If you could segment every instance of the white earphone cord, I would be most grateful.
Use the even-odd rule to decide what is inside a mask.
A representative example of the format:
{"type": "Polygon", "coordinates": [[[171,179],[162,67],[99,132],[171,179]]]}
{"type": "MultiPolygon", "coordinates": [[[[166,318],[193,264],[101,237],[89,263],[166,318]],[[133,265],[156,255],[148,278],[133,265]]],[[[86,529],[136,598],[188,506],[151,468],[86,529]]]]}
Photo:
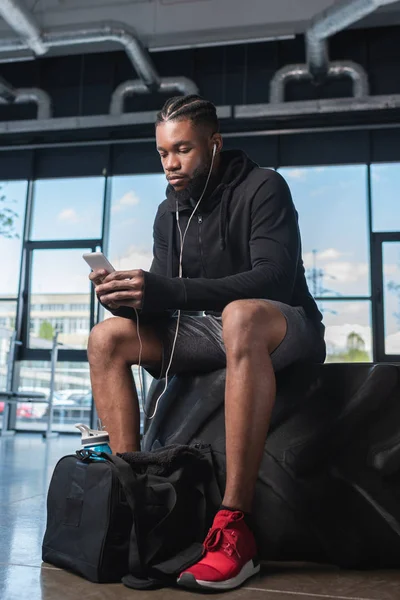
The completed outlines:
{"type": "MultiPolygon", "coordinates": [[[[143,376],[141,368],[141,363],[143,346],[140,334],[139,317],[137,309],[135,309],[137,330],[139,345],[138,370],[139,383],[141,395],[141,403],[143,412],[146,418],[150,420],[153,419],[157,411],[159,402],[162,397],[165,393],[168,386],[168,375],[171,367],[176,345],[180,324],[181,310],[178,309],[177,324],[172,347],[170,359],[167,368],[165,376],[165,385],[163,390],[156,402],[153,414],[150,417],[146,412],[144,405],[143,386],[143,376]]],[[[188,222],[183,235],[181,229],[179,221],[178,202],[176,202],[176,217],[177,225],[180,237],[179,277],[182,278],[183,271],[182,267],[183,249],[186,235],[192,219],[202,200],[207,189],[211,175],[215,158],[217,146],[214,144],[211,164],[205,186],[203,191],[189,218],[188,222]]]]}

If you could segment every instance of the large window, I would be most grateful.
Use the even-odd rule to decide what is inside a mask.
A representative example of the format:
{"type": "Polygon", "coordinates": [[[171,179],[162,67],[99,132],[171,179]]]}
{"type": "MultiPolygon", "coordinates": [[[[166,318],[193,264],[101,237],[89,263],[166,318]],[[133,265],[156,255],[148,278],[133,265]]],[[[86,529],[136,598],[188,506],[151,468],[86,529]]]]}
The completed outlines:
{"type": "MultiPolygon", "coordinates": [[[[92,399],[88,364],[79,362],[59,362],[55,374],[55,391],[53,399],[53,430],[63,432],[68,431],[73,432],[77,431],[74,426],[77,423],[82,422],[89,425],[91,411],[92,399]]],[[[31,403],[23,401],[17,404],[17,429],[34,430],[46,430],[49,407],[48,403],[50,390],[51,366],[49,361],[22,361],[20,368],[20,380],[19,391],[29,394],[30,391],[43,393],[45,402],[39,402],[31,403]]]]}
{"type": "MultiPolygon", "coordinates": [[[[55,422],[60,430],[72,430],[75,421],[90,422],[91,396],[88,365],[83,361],[91,322],[91,288],[88,279],[89,269],[80,256],[91,249],[78,248],[82,240],[92,240],[93,247],[102,245],[104,200],[110,198],[110,217],[107,256],[116,269],[150,269],[153,251],[153,224],[158,206],[165,198],[166,181],[163,174],[137,174],[107,178],[103,176],[37,180],[32,183],[32,220],[27,247],[30,269],[29,314],[27,319],[28,343],[26,358],[39,360],[22,361],[20,371],[19,389],[41,391],[48,397],[50,378],[50,364],[48,358],[54,332],[58,330],[61,349],[68,351],[57,364],[55,407],[55,422]],[[80,362],[65,362],[66,358],[80,362]]],[[[321,167],[286,167],[278,170],[288,182],[299,217],[304,264],[309,287],[323,313],[329,361],[368,361],[372,359],[371,295],[368,208],[368,170],[366,165],[335,166],[321,167]]],[[[400,164],[371,165],[372,241],[381,235],[383,286],[383,314],[381,327],[385,336],[385,353],[400,355],[400,277],[400,240],[393,232],[400,232],[400,215],[398,196],[400,181],[400,164]]],[[[9,341],[15,326],[25,207],[28,194],[28,182],[0,182],[0,250],[4,258],[0,288],[0,389],[5,389],[9,341]]],[[[22,403],[17,408],[18,428],[44,428],[47,412],[46,403],[22,403]]],[[[133,373],[139,394],[139,371],[134,366],[133,373]]],[[[145,374],[145,389],[150,383],[150,377],[145,374]]],[[[0,420],[4,404],[0,400],[0,420]]],[[[103,318],[112,317],[106,310],[103,318]]]]}
{"type": "Polygon", "coordinates": [[[400,355],[400,242],[384,242],[382,250],[383,274],[383,293],[384,315],[384,326],[385,354],[390,355],[400,355]]]}
{"type": "Polygon", "coordinates": [[[373,217],[372,222],[373,231],[381,232],[382,231],[400,231],[400,163],[393,163],[391,164],[377,164],[371,165],[372,212],[373,217]]]}
{"type": "Polygon", "coordinates": [[[363,165],[353,166],[341,166],[298,168],[283,168],[279,170],[288,182],[299,217],[304,263],[309,289],[316,298],[322,311],[326,328],[327,361],[367,361],[372,359],[370,305],[370,274],[367,208],[367,167],[363,165]],[[366,301],[351,302],[340,300],[353,297],[365,297],[366,301]],[[323,297],[330,299],[322,302],[323,297]]]}
{"type": "MultiPolygon", "coordinates": [[[[110,261],[117,270],[143,269],[148,270],[152,262],[153,250],[153,225],[158,206],[165,198],[166,180],[163,174],[151,174],[149,175],[117,176],[112,178],[111,202],[110,240],[108,254],[110,261]]],[[[142,404],[138,369],[134,366],[132,369],[139,397],[140,409],[142,404]]],[[[151,382],[151,376],[146,372],[142,370],[144,387],[148,389],[151,382]]],[[[104,318],[110,318],[111,314],[105,311],[104,318]]],[[[143,424],[143,414],[141,409],[141,424],[143,424]]]]}
{"type": "Polygon", "coordinates": [[[32,229],[30,239],[37,240],[88,239],[101,237],[105,177],[92,177],[84,178],[53,179],[39,180],[34,183],[34,211],[32,229]]]}
{"type": "MultiPolygon", "coordinates": [[[[15,327],[16,312],[21,258],[22,239],[28,183],[24,181],[2,181],[0,185],[0,255],[2,259],[0,285],[0,389],[5,391],[7,380],[7,364],[10,339],[15,327]]],[[[0,399],[0,423],[4,410],[4,401],[0,399]]]]}
{"type": "Polygon", "coordinates": [[[0,284],[0,297],[9,296],[17,296],[18,290],[21,255],[23,226],[24,222],[27,191],[27,181],[8,182],[0,182],[0,255],[2,258],[2,262],[0,284]]]}
{"type": "Polygon", "coordinates": [[[141,268],[147,270],[151,265],[153,245],[153,224],[158,205],[165,199],[166,180],[164,175],[158,174],[148,175],[118,176],[112,177],[111,198],[111,212],[109,254],[110,261],[116,269],[120,270],[141,268]]]}
{"type": "Polygon", "coordinates": [[[327,362],[370,362],[372,358],[371,313],[369,301],[318,301],[318,306],[323,315],[323,319],[325,326],[325,336],[327,351],[327,362]]]}
{"type": "Polygon", "coordinates": [[[89,270],[82,258],[83,249],[71,249],[63,250],[33,250],[30,300],[31,298],[29,329],[29,348],[50,348],[55,330],[59,332],[59,340],[65,348],[86,349],[89,332],[90,314],[90,283],[88,278],[89,270]]]}
{"type": "MultiPolygon", "coordinates": [[[[4,392],[7,388],[7,378],[8,356],[11,336],[14,330],[17,301],[1,301],[0,304],[0,390],[4,392]]],[[[0,399],[0,423],[1,425],[4,411],[4,399],[0,399]]]]}
{"type": "Polygon", "coordinates": [[[310,289],[315,296],[351,296],[370,295],[369,276],[369,260],[367,206],[367,170],[365,165],[358,166],[340,166],[301,168],[291,169],[287,168],[279,170],[289,184],[298,213],[303,247],[303,257],[310,289]]]}

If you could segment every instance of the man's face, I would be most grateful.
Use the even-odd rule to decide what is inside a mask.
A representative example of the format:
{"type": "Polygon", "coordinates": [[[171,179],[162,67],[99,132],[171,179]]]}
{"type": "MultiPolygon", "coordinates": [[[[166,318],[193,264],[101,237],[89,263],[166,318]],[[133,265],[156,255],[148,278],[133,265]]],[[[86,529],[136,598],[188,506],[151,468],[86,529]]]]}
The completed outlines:
{"type": "Polygon", "coordinates": [[[156,129],[156,137],[157,149],[160,155],[163,168],[167,179],[174,189],[182,198],[199,195],[200,188],[205,185],[212,158],[212,139],[202,128],[193,126],[192,121],[188,119],[180,121],[169,121],[159,124],[156,129]]]}

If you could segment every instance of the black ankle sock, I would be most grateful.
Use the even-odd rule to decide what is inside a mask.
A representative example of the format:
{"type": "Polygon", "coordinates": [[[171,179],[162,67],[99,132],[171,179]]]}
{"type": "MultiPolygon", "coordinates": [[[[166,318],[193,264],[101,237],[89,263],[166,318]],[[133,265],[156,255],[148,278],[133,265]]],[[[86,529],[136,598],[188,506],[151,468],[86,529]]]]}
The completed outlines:
{"type": "MultiPolygon", "coordinates": [[[[253,529],[252,526],[252,517],[251,513],[250,513],[242,511],[239,512],[243,512],[244,516],[244,520],[247,526],[251,529],[253,529]]],[[[226,506],[221,504],[220,509],[221,510],[225,510],[229,511],[234,512],[241,509],[238,509],[226,506]]]]}

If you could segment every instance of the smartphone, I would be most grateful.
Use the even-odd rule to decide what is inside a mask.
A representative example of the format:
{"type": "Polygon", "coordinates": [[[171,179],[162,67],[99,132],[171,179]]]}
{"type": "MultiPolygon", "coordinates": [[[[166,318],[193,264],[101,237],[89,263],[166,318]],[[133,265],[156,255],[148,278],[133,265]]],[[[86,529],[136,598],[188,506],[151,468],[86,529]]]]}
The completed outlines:
{"type": "Polygon", "coordinates": [[[83,254],[83,259],[85,260],[92,270],[103,269],[110,273],[115,271],[114,267],[111,264],[106,257],[102,252],[93,252],[91,253],[87,253],[83,254]]]}

